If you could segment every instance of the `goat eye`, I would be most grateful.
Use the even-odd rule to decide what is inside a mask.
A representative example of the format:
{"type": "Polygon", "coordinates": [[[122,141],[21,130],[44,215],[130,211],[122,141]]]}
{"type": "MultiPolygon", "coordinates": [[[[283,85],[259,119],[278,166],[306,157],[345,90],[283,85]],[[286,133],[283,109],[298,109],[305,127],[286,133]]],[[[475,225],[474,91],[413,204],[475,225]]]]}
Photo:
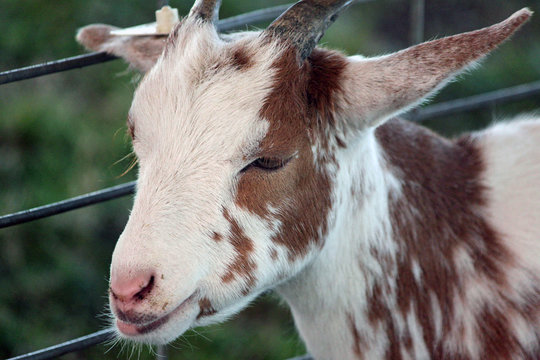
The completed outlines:
{"type": "Polygon", "coordinates": [[[284,166],[286,161],[282,159],[277,158],[261,157],[263,158],[259,158],[253,162],[254,166],[268,170],[275,170],[284,166]]]}
{"type": "Polygon", "coordinates": [[[271,157],[262,157],[257,159],[245,167],[241,172],[245,171],[252,167],[253,167],[269,171],[278,170],[284,166],[288,163],[290,159],[275,158],[271,157]]]}

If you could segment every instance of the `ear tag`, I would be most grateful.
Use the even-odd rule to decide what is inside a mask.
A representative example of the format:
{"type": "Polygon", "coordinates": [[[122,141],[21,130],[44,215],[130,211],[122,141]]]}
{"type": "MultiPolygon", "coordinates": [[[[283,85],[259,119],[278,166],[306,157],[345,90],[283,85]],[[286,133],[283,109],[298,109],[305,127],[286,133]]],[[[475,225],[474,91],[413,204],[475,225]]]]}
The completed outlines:
{"type": "Polygon", "coordinates": [[[161,35],[165,36],[168,35],[179,21],[178,9],[167,6],[163,6],[161,9],[156,11],[156,22],[136,26],[117,30],[111,31],[111,35],[120,36],[150,36],[161,35]]]}

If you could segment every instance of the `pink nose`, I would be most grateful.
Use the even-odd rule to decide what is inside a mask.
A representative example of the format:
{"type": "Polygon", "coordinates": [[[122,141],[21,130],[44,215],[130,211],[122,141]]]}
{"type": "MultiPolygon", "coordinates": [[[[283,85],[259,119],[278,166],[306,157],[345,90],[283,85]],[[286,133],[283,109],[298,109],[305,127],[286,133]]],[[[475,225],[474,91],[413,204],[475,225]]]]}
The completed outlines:
{"type": "Polygon", "coordinates": [[[155,278],[152,271],[143,271],[133,274],[124,274],[116,272],[113,272],[111,276],[110,289],[112,297],[117,303],[121,303],[123,308],[127,305],[133,305],[134,303],[142,300],[150,294],[154,286],[154,280],[155,278]]]}

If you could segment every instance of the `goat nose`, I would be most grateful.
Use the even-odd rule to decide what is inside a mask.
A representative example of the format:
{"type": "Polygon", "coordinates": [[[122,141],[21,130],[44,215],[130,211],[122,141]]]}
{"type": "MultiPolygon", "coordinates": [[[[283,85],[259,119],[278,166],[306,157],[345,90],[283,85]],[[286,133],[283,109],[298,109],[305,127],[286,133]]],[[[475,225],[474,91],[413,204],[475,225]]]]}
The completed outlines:
{"type": "Polygon", "coordinates": [[[110,290],[111,294],[115,300],[125,303],[134,302],[132,301],[142,300],[151,292],[154,286],[154,276],[152,271],[145,271],[143,272],[139,272],[134,275],[123,275],[113,272],[111,276],[110,290]]]}

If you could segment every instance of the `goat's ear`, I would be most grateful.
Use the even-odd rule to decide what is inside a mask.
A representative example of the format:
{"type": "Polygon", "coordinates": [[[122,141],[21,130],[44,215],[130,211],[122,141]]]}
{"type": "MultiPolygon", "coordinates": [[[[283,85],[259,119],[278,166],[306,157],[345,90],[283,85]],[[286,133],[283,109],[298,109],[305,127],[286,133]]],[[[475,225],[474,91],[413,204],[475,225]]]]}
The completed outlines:
{"type": "Polygon", "coordinates": [[[423,101],[442,87],[460,72],[473,65],[516,31],[533,13],[526,8],[517,12],[505,21],[483,29],[420,44],[390,55],[369,59],[351,56],[342,77],[343,98],[340,105],[352,128],[364,128],[370,126],[376,126],[391,117],[402,113],[423,101]]]}
{"type": "Polygon", "coordinates": [[[103,51],[122,58],[128,62],[132,67],[144,73],[151,69],[163,51],[166,41],[166,37],[162,36],[117,36],[111,35],[111,31],[118,29],[112,26],[100,24],[94,24],[83,27],[79,30],[76,37],[77,41],[83,45],[89,50],[94,51],[103,51]]]}

